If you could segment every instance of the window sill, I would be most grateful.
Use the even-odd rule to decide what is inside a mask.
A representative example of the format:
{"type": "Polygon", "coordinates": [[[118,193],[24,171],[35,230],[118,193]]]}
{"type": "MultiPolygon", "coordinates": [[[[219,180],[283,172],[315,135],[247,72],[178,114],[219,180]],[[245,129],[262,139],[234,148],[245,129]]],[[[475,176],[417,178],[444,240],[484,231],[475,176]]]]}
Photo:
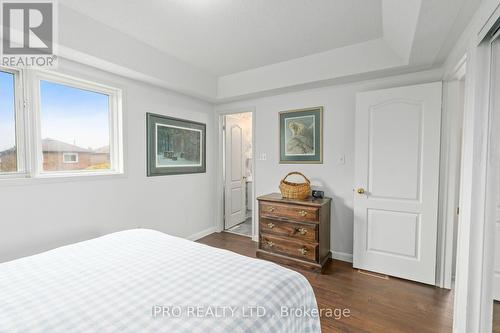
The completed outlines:
{"type": "Polygon", "coordinates": [[[0,187],[4,186],[27,185],[34,184],[57,183],[71,182],[86,181],[99,180],[122,179],[127,178],[126,172],[111,171],[109,172],[99,172],[77,173],[63,173],[41,174],[34,176],[23,174],[9,175],[4,177],[0,176],[0,187]]]}

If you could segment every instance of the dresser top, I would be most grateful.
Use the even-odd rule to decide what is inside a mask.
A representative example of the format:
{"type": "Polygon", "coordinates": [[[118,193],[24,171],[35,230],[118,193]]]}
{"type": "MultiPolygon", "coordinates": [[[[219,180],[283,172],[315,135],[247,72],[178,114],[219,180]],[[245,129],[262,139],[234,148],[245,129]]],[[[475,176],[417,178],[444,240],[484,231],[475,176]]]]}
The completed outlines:
{"type": "Polygon", "coordinates": [[[318,199],[311,197],[302,200],[294,199],[289,199],[283,198],[281,194],[279,193],[272,193],[267,195],[259,196],[256,200],[287,203],[303,205],[319,207],[324,205],[331,201],[331,198],[326,197],[322,199],[318,199]]]}

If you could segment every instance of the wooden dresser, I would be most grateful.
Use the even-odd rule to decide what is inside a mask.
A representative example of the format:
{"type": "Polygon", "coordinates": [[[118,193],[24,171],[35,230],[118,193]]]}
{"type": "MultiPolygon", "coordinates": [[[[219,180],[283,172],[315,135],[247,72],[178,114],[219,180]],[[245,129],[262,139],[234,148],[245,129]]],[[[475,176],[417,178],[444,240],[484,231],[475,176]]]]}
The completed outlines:
{"type": "Polygon", "coordinates": [[[257,198],[259,202],[259,248],[257,252],[257,257],[300,268],[310,269],[316,271],[322,271],[326,262],[331,258],[330,245],[330,212],[331,198],[317,199],[311,198],[303,200],[282,199],[281,194],[275,193],[266,195],[257,198]]]}

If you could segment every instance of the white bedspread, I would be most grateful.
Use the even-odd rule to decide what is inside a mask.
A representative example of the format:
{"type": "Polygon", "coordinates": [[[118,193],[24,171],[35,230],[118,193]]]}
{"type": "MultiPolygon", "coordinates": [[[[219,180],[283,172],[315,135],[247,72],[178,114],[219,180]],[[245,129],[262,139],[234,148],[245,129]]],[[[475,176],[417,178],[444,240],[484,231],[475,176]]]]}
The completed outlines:
{"type": "Polygon", "coordinates": [[[320,332],[319,318],[314,313],[317,308],[315,297],[310,284],[302,275],[274,264],[199,244],[151,230],[138,229],[115,233],[95,239],[59,248],[40,254],[0,264],[0,332],[184,332],[188,333],[207,332],[276,332],[297,333],[320,332]]]}

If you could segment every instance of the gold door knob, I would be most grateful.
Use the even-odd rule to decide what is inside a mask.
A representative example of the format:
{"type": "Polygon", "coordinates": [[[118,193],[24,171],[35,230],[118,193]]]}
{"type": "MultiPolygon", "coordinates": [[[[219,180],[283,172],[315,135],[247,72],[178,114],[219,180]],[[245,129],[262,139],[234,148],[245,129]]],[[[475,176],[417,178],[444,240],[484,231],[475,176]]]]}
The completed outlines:
{"type": "Polygon", "coordinates": [[[308,234],[307,233],[307,229],[303,228],[296,228],[296,232],[298,232],[302,235],[308,234]]]}
{"type": "Polygon", "coordinates": [[[303,247],[298,249],[299,253],[303,254],[301,255],[306,255],[308,251],[306,248],[303,247]]]}
{"type": "Polygon", "coordinates": [[[363,188],[359,188],[355,191],[359,194],[364,194],[365,193],[365,189],[363,188]]]}
{"type": "Polygon", "coordinates": [[[271,241],[267,241],[267,245],[270,247],[273,247],[274,245],[275,244],[271,241]]]}
{"type": "Polygon", "coordinates": [[[271,223],[269,223],[267,224],[268,228],[273,229],[275,226],[275,224],[271,223]]]}
{"type": "Polygon", "coordinates": [[[298,211],[300,212],[298,213],[301,217],[305,217],[307,214],[307,212],[303,210],[300,210],[302,211],[298,211]]]}
{"type": "Polygon", "coordinates": [[[273,207],[271,207],[267,210],[270,212],[274,212],[275,210],[275,208],[273,207]]]}

